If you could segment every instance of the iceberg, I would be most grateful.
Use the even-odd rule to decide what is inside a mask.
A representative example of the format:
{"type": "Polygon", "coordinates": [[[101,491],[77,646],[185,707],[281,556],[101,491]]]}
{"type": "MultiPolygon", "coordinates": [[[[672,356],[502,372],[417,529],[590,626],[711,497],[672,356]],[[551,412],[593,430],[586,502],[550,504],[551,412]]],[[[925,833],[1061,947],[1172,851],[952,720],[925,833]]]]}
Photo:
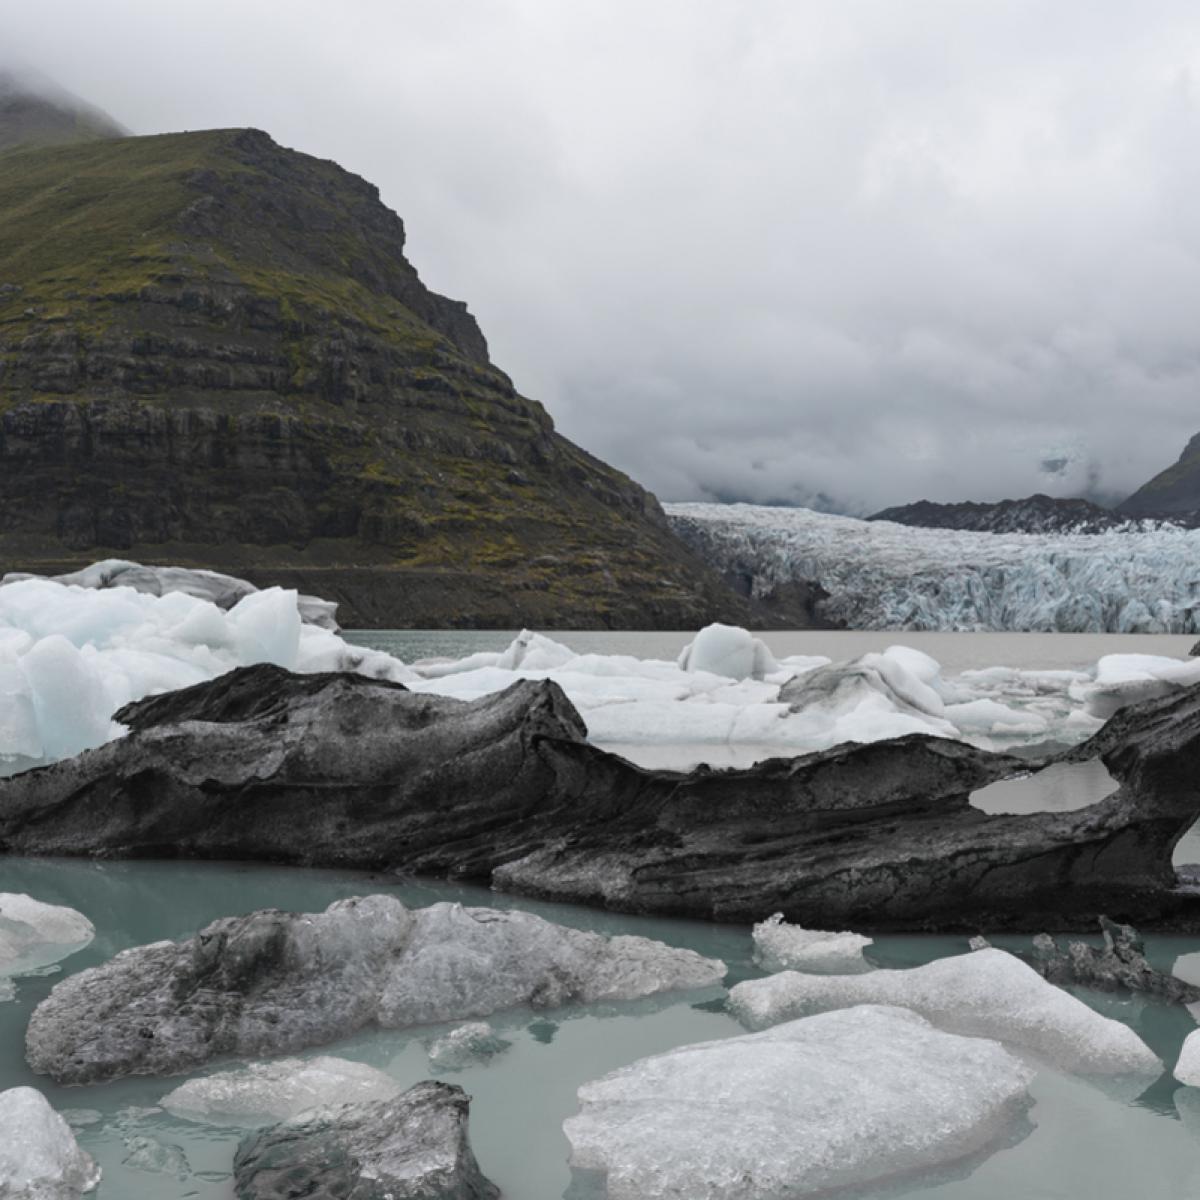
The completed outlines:
{"type": "Polygon", "coordinates": [[[390,1028],[479,1017],[517,1005],[547,1007],[636,999],[672,990],[708,987],[722,981],[724,963],[638,936],[606,937],[557,925],[527,912],[471,909],[446,902],[411,911],[393,896],[376,895],[334,902],[323,913],[299,914],[270,909],[214,922],[187,942],[160,942],[125,950],[103,965],[76,973],[57,984],[30,1016],[25,1051],[31,1068],[65,1083],[97,1082],[133,1074],[171,1074],[189,1070],[220,1056],[253,1057],[291,1052],[330,1041],[372,1024],[390,1028]]]}
{"type": "Polygon", "coordinates": [[[1200,1087],[1200,1029],[1188,1034],[1183,1044],[1173,1074],[1179,1082],[1192,1087],[1200,1087]]]}
{"type": "Polygon", "coordinates": [[[902,1005],[950,1032],[997,1040],[1031,1052],[1069,1072],[1098,1075],[1159,1074],[1163,1064],[1129,1026],[1100,1015],[1077,998],[1044,980],[1035,970],[1008,952],[988,947],[907,970],[876,970],[860,975],[820,976],[789,971],[738,984],[730,991],[729,1010],[749,1028],[762,1028],[808,1014],[866,1004],[902,1005]]]}
{"type": "Polygon", "coordinates": [[[896,1007],[863,1006],[782,1024],[766,1032],[687,1046],[635,1062],[579,1089],[580,1112],[563,1123],[575,1168],[604,1173],[609,1200],[645,1200],[649,1197],[685,1197],[689,1200],[740,1200],[817,1195],[931,1169],[981,1151],[1014,1134],[1028,1101],[1027,1087],[1035,1072],[994,1041],[965,1038],[939,1031],[915,1013],[896,1007]]]}
{"type": "Polygon", "coordinates": [[[872,944],[873,939],[853,933],[808,930],[785,922],[782,913],[777,913],[753,926],[754,960],[763,969],[771,971],[794,970],[824,973],[846,973],[870,970],[871,966],[862,957],[863,949],[872,944]]]}
{"type": "Polygon", "coordinates": [[[678,664],[681,670],[692,672],[700,671],[741,680],[750,678],[760,679],[779,670],[779,665],[764,643],[743,628],[714,623],[703,628],[679,655],[678,664]]]}
{"type": "Polygon", "coordinates": [[[677,503],[663,505],[674,530],[715,567],[750,576],[753,595],[763,596],[790,582],[816,583],[830,595],[818,605],[824,618],[849,628],[910,630],[1197,633],[1200,629],[1200,605],[1195,604],[1195,563],[1200,555],[1200,531],[1167,526],[1095,533],[992,533],[918,527],[839,516],[802,509],[743,504],[677,503]]]}
{"type": "Polygon", "coordinates": [[[387,1074],[361,1063],[330,1056],[318,1056],[308,1060],[289,1058],[257,1063],[187,1081],[163,1097],[160,1105],[174,1116],[187,1120],[222,1125],[261,1125],[290,1119],[310,1110],[351,1103],[363,1103],[393,1098],[403,1089],[387,1074]]]}
{"type": "Polygon", "coordinates": [[[0,1195],[6,1200],[73,1200],[94,1189],[100,1180],[101,1172],[91,1156],[80,1149],[71,1128],[35,1088],[17,1087],[0,1093],[0,1195]]]}
{"type": "Polygon", "coordinates": [[[487,1022],[468,1022],[458,1027],[428,1046],[429,1065],[436,1071],[456,1071],[472,1065],[485,1063],[498,1056],[511,1046],[511,1042],[498,1036],[487,1022]]]}
{"type": "Polygon", "coordinates": [[[95,936],[94,926],[84,915],[68,907],[42,903],[25,894],[0,892],[0,977],[25,973],[59,961],[88,945],[95,936]]]}

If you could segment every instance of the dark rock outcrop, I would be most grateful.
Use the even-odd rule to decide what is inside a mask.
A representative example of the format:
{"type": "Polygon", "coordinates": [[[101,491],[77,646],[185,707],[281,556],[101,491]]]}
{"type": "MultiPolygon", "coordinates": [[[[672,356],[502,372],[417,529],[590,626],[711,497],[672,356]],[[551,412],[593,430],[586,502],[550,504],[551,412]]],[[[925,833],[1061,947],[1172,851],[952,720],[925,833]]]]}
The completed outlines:
{"type": "Polygon", "coordinates": [[[1177,462],[1149,480],[1117,507],[1118,513],[1130,516],[1154,516],[1170,514],[1191,519],[1186,522],[1194,525],[1200,518],[1200,432],[1189,440],[1177,462]]]}
{"type": "Polygon", "coordinates": [[[268,1128],[243,1140],[234,1162],[237,1200],[293,1200],[297,1197],[342,1200],[498,1200],[500,1190],[482,1174],[468,1141],[469,1097],[457,1086],[426,1080],[392,1100],[342,1106],[268,1128]]]}
{"type": "Polygon", "coordinates": [[[1200,892],[1181,886],[1171,866],[1172,849],[1200,812],[1200,687],[1123,709],[1089,742],[1058,757],[1069,761],[1099,757],[1121,787],[1089,808],[1063,813],[990,816],[970,806],[969,794],[990,782],[1031,769],[1031,762],[919,735],[765,762],[747,770],[648,771],[587,744],[582,720],[554,683],[526,681],[468,704],[346,674],[297,676],[261,665],[127,707],[117,715],[132,731],[126,738],[71,759],[0,781],[0,851],[10,853],[221,858],[380,868],[484,881],[506,890],[630,911],[747,921],[778,911],[811,927],[882,929],[1080,929],[1102,913],[1149,928],[1200,929],[1200,892]]]}
{"type": "Polygon", "coordinates": [[[883,510],[867,518],[873,521],[886,521],[910,526],[1001,533],[1099,533],[1128,528],[1134,524],[1129,514],[1115,513],[1087,500],[1055,498],[1044,494],[1036,494],[1020,500],[1007,499],[995,502],[940,503],[924,500],[883,510]]]}

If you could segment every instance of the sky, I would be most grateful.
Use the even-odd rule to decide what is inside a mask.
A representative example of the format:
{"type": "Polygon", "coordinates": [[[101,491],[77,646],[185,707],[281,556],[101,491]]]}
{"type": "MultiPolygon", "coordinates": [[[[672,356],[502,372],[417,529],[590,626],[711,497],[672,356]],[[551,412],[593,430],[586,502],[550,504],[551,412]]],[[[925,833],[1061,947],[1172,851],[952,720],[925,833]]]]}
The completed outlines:
{"type": "Polygon", "coordinates": [[[550,410],[560,430],[669,500],[710,499],[807,504],[860,513],[914,500],[988,500],[1044,492],[1117,500],[1177,458],[1200,419],[1200,6],[1181,0],[384,0],[42,0],[0,13],[0,55],[43,70],[138,133],[248,125],[370,178],[407,225],[409,256],[432,289],[468,302],[489,341],[493,360],[550,410]]]}

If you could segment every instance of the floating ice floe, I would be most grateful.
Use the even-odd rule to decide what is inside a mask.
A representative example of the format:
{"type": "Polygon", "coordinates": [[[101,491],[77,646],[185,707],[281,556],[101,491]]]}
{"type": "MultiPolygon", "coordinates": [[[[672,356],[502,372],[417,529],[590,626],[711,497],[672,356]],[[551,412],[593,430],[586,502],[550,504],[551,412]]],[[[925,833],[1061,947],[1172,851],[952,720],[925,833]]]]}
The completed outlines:
{"type": "Polygon", "coordinates": [[[988,948],[903,970],[880,970],[858,975],[824,976],[787,972],[741,983],[732,988],[728,1004],[735,1016],[750,1028],[761,1028],[809,1014],[864,1004],[896,1004],[913,1010],[946,1031],[994,1039],[1031,1051],[1066,1071],[1096,1075],[1157,1074],[1163,1065],[1130,1027],[1101,1015],[1073,996],[1043,979],[1030,967],[1006,951],[988,948]]]}
{"type": "Polygon", "coordinates": [[[633,1063],[579,1089],[580,1112],[563,1123],[575,1168],[605,1173],[608,1200],[644,1200],[648,1197],[685,1197],[689,1200],[760,1200],[765,1197],[814,1195],[934,1168],[983,1150],[1014,1132],[1026,1104],[1033,1070],[995,1042],[942,1033],[913,1012],[893,1007],[864,1006],[787,1023],[762,1033],[688,1046],[633,1063]]]}
{"type": "Polygon", "coordinates": [[[1179,1082],[1194,1087],[1200,1087],[1200,1029],[1189,1034],[1183,1043],[1178,1060],[1173,1072],[1175,1077],[1179,1082]]]}
{"type": "Polygon", "coordinates": [[[0,1092],[0,1196],[7,1200],[73,1200],[96,1187],[102,1172],[90,1155],[81,1150],[70,1127],[37,1090],[26,1086],[0,1092]]]}
{"type": "Polygon", "coordinates": [[[428,1046],[429,1065],[436,1071],[456,1071],[471,1065],[485,1063],[498,1056],[511,1046],[511,1042],[498,1036],[487,1022],[468,1022],[458,1027],[428,1046]]]}
{"type": "Polygon", "coordinates": [[[401,1092],[401,1086],[385,1073],[362,1063],[329,1056],[318,1056],[308,1060],[289,1058],[253,1064],[188,1081],[164,1096],[160,1105],[176,1117],[209,1124],[254,1126],[289,1119],[307,1111],[337,1105],[388,1099],[401,1092]]]}
{"type": "Polygon", "coordinates": [[[42,903],[25,894],[0,892],[0,977],[17,975],[57,962],[83,948],[94,939],[95,927],[84,915],[68,907],[42,903]]]}
{"type": "Polygon", "coordinates": [[[817,584],[830,594],[820,605],[822,615],[849,628],[910,630],[1195,633],[1200,631],[1200,607],[1195,603],[1195,564],[1200,554],[1200,531],[1170,527],[1091,534],[1002,534],[911,527],[882,521],[872,522],[802,509],[738,504],[679,503],[664,506],[676,531],[699,549],[707,562],[751,575],[754,594],[764,594],[792,581],[817,584]]]}
{"type": "Polygon", "coordinates": [[[247,593],[228,609],[178,590],[158,595],[118,585],[98,590],[35,578],[0,586],[0,772],[10,772],[75,754],[123,734],[113,715],[129,701],[206,681],[239,665],[270,662],[298,672],[351,671],[466,700],[503,690],[519,679],[549,679],[560,685],[585,721],[591,742],[651,767],[747,766],[766,757],[803,755],[849,741],[866,742],[915,733],[966,740],[998,749],[1045,741],[1074,742],[1095,731],[1115,705],[1200,680],[1200,664],[1140,655],[1107,656],[1089,671],[1034,671],[990,667],[946,678],[935,659],[903,645],[836,664],[823,655],[774,659],[761,641],[745,630],[719,625],[700,631],[678,662],[582,653],[543,635],[523,630],[505,650],[409,666],[389,654],[350,645],[335,633],[301,621],[296,593],[280,589],[247,593]]]}
{"type": "Polygon", "coordinates": [[[219,1056],[260,1057],[326,1043],[372,1024],[390,1028],[475,1018],[518,1005],[538,1007],[630,1000],[675,990],[710,987],[724,979],[724,963],[635,935],[610,937],[558,925],[526,912],[471,909],[446,902],[411,911],[393,896],[377,895],[334,902],[323,913],[299,914],[270,909],[212,923],[192,939],[130,948],[98,967],[76,973],[56,985],[30,1016],[25,1051],[31,1068],[67,1083],[97,1082],[136,1073],[169,1074],[192,1069],[219,1056]]]}
{"type": "Polygon", "coordinates": [[[112,718],[119,707],[147,695],[186,687],[215,677],[237,666],[268,662],[296,671],[355,670],[374,677],[401,681],[415,676],[393,656],[349,645],[332,631],[301,621],[296,592],[277,588],[251,592],[225,611],[211,601],[176,591],[158,595],[120,586],[99,590],[32,578],[0,586],[0,769],[25,767],[65,757],[102,744],[124,731],[112,718]]]}
{"type": "Polygon", "coordinates": [[[753,926],[754,961],[768,971],[794,970],[827,973],[852,973],[872,969],[862,956],[863,949],[872,944],[873,939],[853,933],[810,930],[785,922],[782,913],[778,913],[753,926]]]}

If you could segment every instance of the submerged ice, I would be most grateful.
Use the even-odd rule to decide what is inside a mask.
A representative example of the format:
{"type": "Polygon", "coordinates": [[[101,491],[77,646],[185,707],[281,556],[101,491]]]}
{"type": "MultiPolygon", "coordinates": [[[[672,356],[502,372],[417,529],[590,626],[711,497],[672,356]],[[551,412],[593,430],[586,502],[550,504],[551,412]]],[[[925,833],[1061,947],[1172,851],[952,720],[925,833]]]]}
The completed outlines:
{"type": "Polygon", "coordinates": [[[830,594],[821,604],[822,615],[849,628],[922,630],[1194,633],[1200,631],[1200,610],[1195,601],[1195,562],[1200,551],[1200,531],[1175,528],[1083,534],[1003,534],[923,528],[818,513],[806,509],[733,504],[679,503],[664,506],[675,529],[717,567],[751,578],[754,593],[761,596],[793,581],[816,583],[830,594]]]}
{"type": "Polygon", "coordinates": [[[781,1024],[765,1032],[684,1047],[635,1062],[579,1089],[580,1112],[564,1123],[575,1168],[604,1173],[608,1200],[646,1200],[650,1197],[685,1197],[689,1200],[756,1200],[815,1195],[934,1167],[970,1155],[1011,1134],[1024,1107],[1033,1070],[995,1042],[943,1033],[913,1012],[897,1007],[862,1006],[781,1024]]]}

